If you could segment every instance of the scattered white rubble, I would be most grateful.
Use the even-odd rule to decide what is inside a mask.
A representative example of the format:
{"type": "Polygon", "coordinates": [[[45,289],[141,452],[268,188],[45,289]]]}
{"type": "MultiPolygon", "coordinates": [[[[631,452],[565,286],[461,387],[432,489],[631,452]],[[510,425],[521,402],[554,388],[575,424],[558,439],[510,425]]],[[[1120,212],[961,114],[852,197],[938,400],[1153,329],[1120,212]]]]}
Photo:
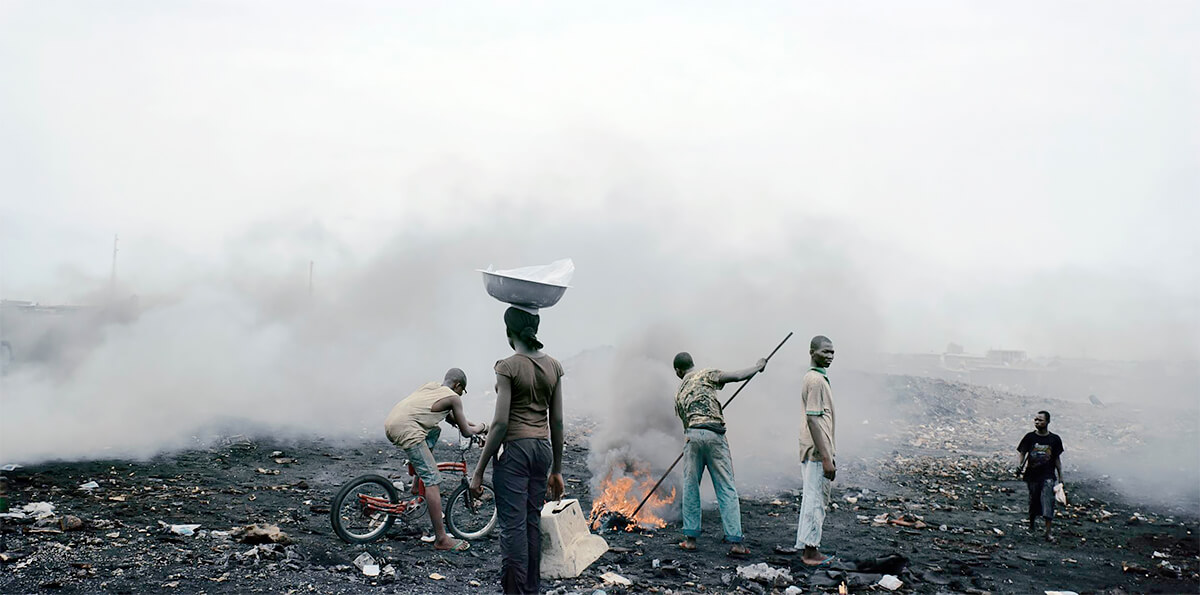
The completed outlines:
{"type": "Polygon", "coordinates": [[[38,520],[54,516],[55,505],[49,502],[34,502],[25,505],[18,511],[25,515],[33,517],[38,520]]]}
{"type": "Polygon", "coordinates": [[[880,579],[877,584],[889,590],[895,590],[901,587],[904,584],[895,575],[885,574],[880,579]]]}
{"type": "Polygon", "coordinates": [[[377,562],[369,553],[363,552],[353,561],[354,565],[360,569],[364,575],[371,577],[378,576],[381,570],[377,562]]]}
{"type": "Polygon", "coordinates": [[[612,584],[624,586],[628,586],[632,585],[632,581],[629,579],[620,575],[610,571],[599,575],[605,584],[612,584]]]}
{"type": "Polygon", "coordinates": [[[95,481],[90,481],[79,486],[79,489],[90,492],[90,491],[98,488],[101,486],[95,481]]]}
{"type": "Polygon", "coordinates": [[[1170,562],[1166,560],[1161,560],[1159,563],[1159,568],[1169,571],[1176,574],[1180,574],[1183,570],[1181,567],[1174,565],[1170,562]]]}
{"type": "Polygon", "coordinates": [[[171,524],[169,527],[170,531],[175,534],[185,536],[190,536],[202,525],[198,524],[171,524]]]}
{"type": "Polygon", "coordinates": [[[792,578],[790,570],[786,569],[775,568],[765,563],[759,563],[746,566],[739,566],[737,569],[738,576],[749,580],[758,581],[773,585],[777,583],[787,584],[791,582],[792,578]]]}

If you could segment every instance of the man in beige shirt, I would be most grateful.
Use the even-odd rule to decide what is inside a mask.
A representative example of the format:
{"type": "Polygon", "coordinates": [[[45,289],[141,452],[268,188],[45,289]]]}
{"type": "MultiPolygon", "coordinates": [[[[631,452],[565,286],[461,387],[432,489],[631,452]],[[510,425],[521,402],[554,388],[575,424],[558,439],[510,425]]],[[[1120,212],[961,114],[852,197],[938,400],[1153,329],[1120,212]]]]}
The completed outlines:
{"type": "Polygon", "coordinates": [[[466,375],[461,369],[453,368],[446,372],[443,383],[428,382],[394,406],[385,421],[385,431],[389,440],[405,451],[418,476],[425,485],[425,499],[435,535],[434,548],[440,550],[465,551],[469,546],[469,542],[451,539],[444,527],[439,485],[441,479],[432,451],[440,435],[440,422],[444,420],[456,426],[464,437],[486,432],[487,425],[470,423],[465,416],[461,397],[466,391],[466,375]]]}
{"type": "Polygon", "coordinates": [[[831,386],[826,372],[834,357],[834,346],[827,337],[818,335],[810,341],[811,367],[804,376],[801,395],[805,414],[805,423],[801,425],[799,442],[803,479],[802,496],[795,549],[803,549],[802,562],[809,566],[828,566],[832,559],[819,553],[823,523],[830,495],[831,483],[836,475],[834,429],[834,411],[831,386]]]}

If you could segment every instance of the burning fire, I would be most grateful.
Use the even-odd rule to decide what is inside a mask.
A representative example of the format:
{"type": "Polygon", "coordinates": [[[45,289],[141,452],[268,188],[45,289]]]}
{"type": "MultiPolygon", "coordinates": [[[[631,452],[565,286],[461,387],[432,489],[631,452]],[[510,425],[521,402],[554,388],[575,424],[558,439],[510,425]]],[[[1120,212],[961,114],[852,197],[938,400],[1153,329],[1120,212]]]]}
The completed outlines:
{"type": "Polygon", "coordinates": [[[661,486],[647,501],[634,518],[631,515],[645,496],[655,485],[657,478],[651,475],[648,467],[641,464],[627,463],[623,465],[616,465],[608,471],[598,488],[600,493],[594,500],[589,522],[593,530],[597,530],[608,521],[617,517],[626,522],[624,527],[626,531],[633,531],[637,528],[656,529],[665,527],[667,523],[660,515],[675,501],[676,491],[674,487],[661,486]]]}

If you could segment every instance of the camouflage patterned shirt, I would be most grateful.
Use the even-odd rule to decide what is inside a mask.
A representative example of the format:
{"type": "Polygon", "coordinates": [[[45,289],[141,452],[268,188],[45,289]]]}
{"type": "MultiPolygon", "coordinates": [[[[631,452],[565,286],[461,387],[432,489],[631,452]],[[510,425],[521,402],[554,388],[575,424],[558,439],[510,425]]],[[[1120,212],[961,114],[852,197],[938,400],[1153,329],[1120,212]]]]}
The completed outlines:
{"type": "Polygon", "coordinates": [[[721,374],[720,370],[708,368],[698,370],[685,377],[678,390],[675,399],[675,410],[683,423],[684,429],[695,427],[706,427],[710,429],[725,428],[721,405],[716,395],[722,386],[719,380],[721,374]]]}

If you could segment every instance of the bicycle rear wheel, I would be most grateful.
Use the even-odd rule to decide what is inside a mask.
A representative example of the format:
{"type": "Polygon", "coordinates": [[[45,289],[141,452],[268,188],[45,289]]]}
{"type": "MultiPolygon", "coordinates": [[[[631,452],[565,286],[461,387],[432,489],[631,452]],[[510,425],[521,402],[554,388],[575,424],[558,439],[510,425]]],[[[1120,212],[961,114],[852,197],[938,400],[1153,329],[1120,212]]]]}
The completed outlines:
{"type": "Polygon", "coordinates": [[[487,482],[483,483],[483,494],[479,497],[470,497],[468,485],[464,482],[450,497],[445,508],[446,525],[449,532],[459,538],[469,540],[480,539],[491,533],[497,522],[498,517],[495,494],[491,484],[487,482]]]}
{"type": "Polygon", "coordinates": [[[397,492],[390,480],[380,475],[368,474],[356,478],[345,484],[333,498],[330,509],[330,516],[333,529],[340,539],[348,543],[367,543],[378,539],[388,531],[395,520],[392,515],[379,509],[375,504],[380,503],[397,504],[399,500],[397,492]]]}

